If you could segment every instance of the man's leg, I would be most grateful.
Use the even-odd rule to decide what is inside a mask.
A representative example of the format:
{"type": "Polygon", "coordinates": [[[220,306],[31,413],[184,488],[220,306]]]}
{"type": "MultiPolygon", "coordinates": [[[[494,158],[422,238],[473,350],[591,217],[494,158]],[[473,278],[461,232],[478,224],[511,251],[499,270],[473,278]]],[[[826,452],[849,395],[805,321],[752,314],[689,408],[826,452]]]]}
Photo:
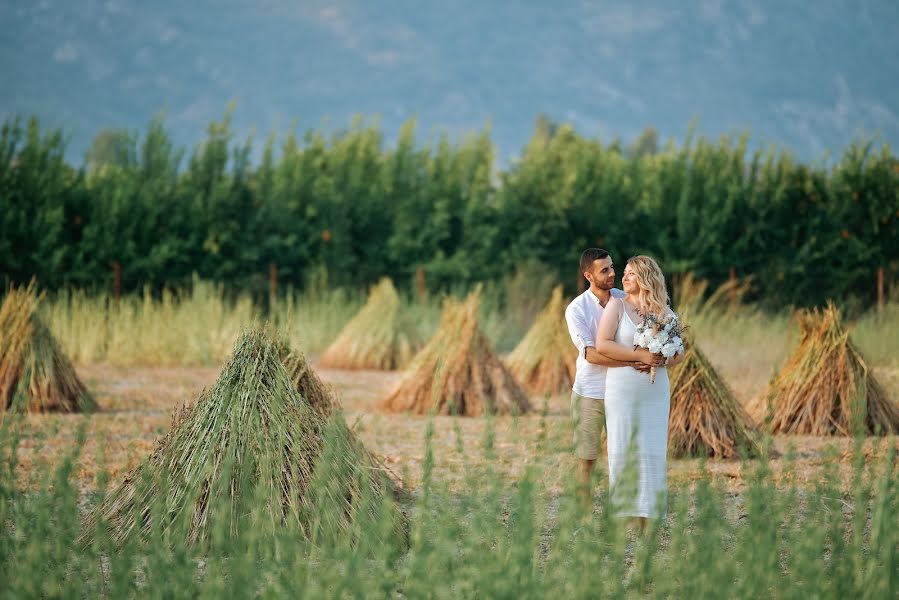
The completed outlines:
{"type": "Polygon", "coordinates": [[[578,459],[578,491],[582,507],[585,512],[589,512],[592,507],[592,489],[591,480],[596,461],[595,459],[578,459]]]}
{"type": "Polygon", "coordinates": [[[576,455],[578,466],[577,474],[580,492],[585,508],[592,507],[592,491],[591,480],[598,454],[604,420],[603,405],[602,400],[587,398],[572,392],[572,414],[576,420],[576,455]]]}
{"type": "Polygon", "coordinates": [[[626,519],[626,527],[630,530],[634,531],[638,536],[645,536],[648,525],[648,518],[644,517],[630,517],[626,519]]]}
{"type": "Polygon", "coordinates": [[[578,459],[578,480],[585,488],[589,486],[591,477],[596,463],[596,459],[578,459]]]}

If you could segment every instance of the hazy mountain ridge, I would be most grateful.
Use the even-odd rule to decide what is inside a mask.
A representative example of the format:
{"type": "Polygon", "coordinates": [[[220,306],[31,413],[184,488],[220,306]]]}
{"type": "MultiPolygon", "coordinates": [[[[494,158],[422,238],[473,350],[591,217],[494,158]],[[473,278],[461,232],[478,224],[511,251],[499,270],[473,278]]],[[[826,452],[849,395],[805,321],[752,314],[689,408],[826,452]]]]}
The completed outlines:
{"type": "Polygon", "coordinates": [[[659,1],[637,3],[569,2],[562,5],[504,6],[466,1],[422,9],[420,3],[293,3],[282,0],[265,0],[256,4],[222,1],[170,2],[44,0],[0,3],[0,69],[7,84],[0,91],[0,115],[37,113],[47,124],[62,125],[71,135],[70,157],[78,161],[92,138],[104,126],[144,130],[151,115],[165,108],[168,126],[178,143],[192,145],[201,139],[208,121],[221,117],[229,100],[236,100],[235,125],[241,136],[255,126],[257,137],[284,132],[296,118],[301,129],[320,125],[326,117],[331,127],[346,127],[352,114],[378,115],[389,140],[404,120],[417,114],[423,137],[439,129],[459,133],[489,125],[503,160],[520,151],[539,112],[572,124],[584,134],[631,139],[646,125],[655,126],[663,137],[682,137],[691,119],[699,118],[701,132],[712,136],[749,128],[755,143],[777,143],[810,160],[839,151],[855,137],[879,133],[881,141],[899,143],[899,41],[893,33],[899,26],[899,3],[824,3],[801,9],[768,0],[696,3],[690,9],[659,1]]]}

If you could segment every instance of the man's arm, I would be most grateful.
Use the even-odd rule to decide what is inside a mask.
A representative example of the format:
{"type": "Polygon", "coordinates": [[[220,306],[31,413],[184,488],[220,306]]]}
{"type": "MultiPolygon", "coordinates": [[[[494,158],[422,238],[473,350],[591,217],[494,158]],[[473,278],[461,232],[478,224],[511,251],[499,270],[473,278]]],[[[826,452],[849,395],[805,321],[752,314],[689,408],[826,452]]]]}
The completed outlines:
{"type": "Polygon", "coordinates": [[[566,322],[570,337],[574,345],[578,350],[579,354],[583,356],[586,348],[589,346],[595,346],[595,332],[591,330],[587,323],[587,319],[578,306],[572,304],[567,307],[565,314],[566,322]]]}
{"type": "Polygon", "coordinates": [[[589,363],[609,367],[632,367],[640,371],[649,371],[650,366],[638,361],[622,361],[610,358],[598,352],[595,347],[590,346],[585,348],[585,358],[589,363]]]}
{"type": "Polygon", "coordinates": [[[630,366],[642,370],[645,365],[647,371],[649,367],[638,361],[621,361],[610,358],[598,352],[595,347],[595,340],[596,332],[589,327],[586,318],[577,306],[569,306],[565,315],[571,339],[578,351],[589,363],[609,367],[625,367],[630,366]]]}

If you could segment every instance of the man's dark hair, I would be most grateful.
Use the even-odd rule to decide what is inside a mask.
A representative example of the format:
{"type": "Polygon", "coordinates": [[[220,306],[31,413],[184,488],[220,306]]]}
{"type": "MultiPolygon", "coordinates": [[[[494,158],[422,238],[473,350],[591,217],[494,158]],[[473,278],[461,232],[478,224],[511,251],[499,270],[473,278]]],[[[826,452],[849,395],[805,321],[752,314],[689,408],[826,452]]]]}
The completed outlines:
{"type": "Polygon", "coordinates": [[[589,248],[582,253],[580,259],[580,273],[584,273],[590,270],[594,261],[606,258],[610,255],[606,250],[598,248],[589,248]]]}

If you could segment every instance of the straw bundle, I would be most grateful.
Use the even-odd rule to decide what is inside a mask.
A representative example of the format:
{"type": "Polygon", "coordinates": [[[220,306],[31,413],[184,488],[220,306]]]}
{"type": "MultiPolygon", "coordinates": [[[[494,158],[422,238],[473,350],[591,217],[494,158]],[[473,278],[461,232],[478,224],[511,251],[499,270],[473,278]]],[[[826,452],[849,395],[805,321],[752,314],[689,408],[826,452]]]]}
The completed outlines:
{"type": "Polygon", "coordinates": [[[286,342],[279,342],[279,354],[293,389],[317,411],[326,417],[330,417],[338,406],[331,389],[320,379],[302,353],[291,349],[286,342]]]}
{"type": "Polygon", "coordinates": [[[449,298],[445,303],[440,328],[413,361],[406,376],[382,403],[384,408],[391,411],[427,414],[478,416],[486,414],[516,414],[526,412],[529,408],[528,397],[496,355],[489,340],[478,328],[479,292],[473,292],[463,303],[449,298]]]}
{"type": "Polygon", "coordinates": [[[319,361],[322,366],[331,368],[392,370],[404,366],[411,358],[416,349],[421,345],[414,324],[401,314],[401,304],[399,296],[390,279],[385,277],[371,290],[367,303],[343,329],[337,338],[325,351],[319,361]]]}
{"type": "Polygon", "coordinates": [[[562,295],[562,286],[557,286],[553,291],[550,300],[526,335],[509,356],[506,361],[512,374],[517,380],[522,382],[527,391],[535,395],[553,396],[570,391],[575,377],[577,352],[572,346],[564,320],[564,305],[562,295]]]}
{"type": "Polygon", "coordinates": [[[737,458],[742,452],[749,456],[757,456],[759,452],[755,431],[750,419],[729,388],[693,340],[688,340],[685,361],[669,370],[671,393],[668,442],[671,457],[704,456],[719,458],[737,458]]]}
{"type": "Polygon", "coordinates": [[[30,412],[77,412],[94,410],[95,406],[84,385],[79,379],[71,362],[65,355],[53,335],[37,315],[37,309],[42,297],[36,294],[34,281],[26,288],[11,288],[0,308],[0,410],[10,410],[30,412]]]}
{"type": "Polygon", "coordinates": [[[382,507],[388,506],[394,534],[402,535],[404,522],[401,514],[392,502],[382,505],[383,494],[397,493],[397,489],[377,460],[367,452],[337,414],[328,418],[294,388],[281,361],[279,344],[262,331],[242,335],[231,359],[212,388],[203,391],[194,404],[175,412],[170,432],[160,439],[150,457],[135,468],[92,514],[89,532],[102,522],[117,546],[139,534],[144,538],[155,529],[167,535],[185,536],[189,544],[206,543],[214,530],[232,536],[248,533],[258,536],[277,533],[285,526],[298,526],[301,535],[314,540],[323,531],[346,533],[359,520],[377,519],[382,507]]]}
{"type": "Polygon", "coordinates": [[[739,307],[750,290],[753,282],[752,276],[726,281],[719,285],[711,294],[706,294],[709,287],[708,280],[695,277],[691,271],[676,279],[673,287],[675,304],[680,315],[690,314],[696,316],[723,315],[731,313],[739,307]]]}
{"type": "Polygon", "coordinates": [[[863,358],[850,339],[849,332],[843,329],[839,310],[831,302],[824,310],[802,311],[797,316],[800,328],[800,343],[773,381],[766,396],[751,405],[750,412],[758,421],[769,420],[772,433],[817,435],[892,434],[899,432],[899,409],[887,396],[884,390],[869,370],[863,358]]]}

